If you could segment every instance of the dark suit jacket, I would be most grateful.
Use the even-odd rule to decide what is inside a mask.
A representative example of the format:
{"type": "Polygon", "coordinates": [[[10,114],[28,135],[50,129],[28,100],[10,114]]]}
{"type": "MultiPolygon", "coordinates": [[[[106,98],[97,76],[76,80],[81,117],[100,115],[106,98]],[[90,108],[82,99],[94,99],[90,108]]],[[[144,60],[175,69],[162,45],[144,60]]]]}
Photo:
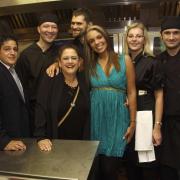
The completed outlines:
{"type": "Polygon", "coordinates": [[[6,145],[12,140],[16,138],[29,137],[30,133],[29,126],[29,116],[26,104],[23,100],[18,88],[12,76],[7,68],[1,63],[0,64],[0,150],[3,150],[6,145]]]}
{"type": "MultiPolygon", "coordinates": [[[[38,91],[37,102],[35,110],[35,131],[34,135],[39,139],[37,140],[48,138],[57,139],[58,137],[58,132],[57,123],[59,107],[59,103],[63,103],[61,100],[63,91],[64,81],[62,73],[59,73],[58,75],[52,78],[47,76],[46,73],[41,83],[38,91]]],[[[79,85],[84,97],[84,99],[83,103],[89,107],[89,91],[87,86],[86,85],[85,77],[83,72],[82,72],[77,75],[79,85]]],[[[86,124],[84,130],[84,139],[89,139],[90,133],[89,114],[89,112],[86,120],[86,124]]]]}

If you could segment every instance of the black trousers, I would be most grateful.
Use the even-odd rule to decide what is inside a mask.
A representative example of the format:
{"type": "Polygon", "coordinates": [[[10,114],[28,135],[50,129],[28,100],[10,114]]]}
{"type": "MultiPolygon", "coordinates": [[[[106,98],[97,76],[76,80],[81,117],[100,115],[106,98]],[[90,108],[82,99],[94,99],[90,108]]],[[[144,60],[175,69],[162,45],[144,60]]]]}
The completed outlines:
{"type": "Polygon", "coordinates": [[[140,167],[134,164],[127,163],[127,176],[128,180],[159,180],[159,169],[156,167],[140,167]]]}
{"type": "Polygon", "coordinates": [[[180,116],[166,116],[163,120],[162,132],[162,136],[163,142],[162,140],[161,158],[161,164],[166,165],[170,167],[174,167],[176,169],[180,169],[180,141],[179,143],[180,135],[180,116]]]}
{"type": "Polygon", "coordinates": [[[134,150],[135,144],[135,138],[134,136],[132,140],[128,145],[125,154],[126,164],[126,168],[128,180],[159,180],[160,175],[160,171],[159,156],[160,150],[159,148],[155,148],[155,152],[157,160],[153,162],[145,163],[138,163],[138,153],[134,150]]]}
{"type": "Polygon", "coordinates": [[[180,169],[179,171],[176,169],[168,166],[162,165],[161,168],[161,175],[160,180],[180,180],[180,169]]]}

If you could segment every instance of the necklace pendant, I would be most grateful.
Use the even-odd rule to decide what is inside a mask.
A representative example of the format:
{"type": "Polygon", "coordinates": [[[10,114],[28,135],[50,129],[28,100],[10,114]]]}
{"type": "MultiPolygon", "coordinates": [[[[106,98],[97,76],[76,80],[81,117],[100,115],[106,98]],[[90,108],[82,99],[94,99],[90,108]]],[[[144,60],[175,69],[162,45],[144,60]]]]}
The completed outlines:
{"type": "Polygon", "coordinates": [[[71,107],[74,107],[75,105],[75,103],[71,103],[71,107]]]}

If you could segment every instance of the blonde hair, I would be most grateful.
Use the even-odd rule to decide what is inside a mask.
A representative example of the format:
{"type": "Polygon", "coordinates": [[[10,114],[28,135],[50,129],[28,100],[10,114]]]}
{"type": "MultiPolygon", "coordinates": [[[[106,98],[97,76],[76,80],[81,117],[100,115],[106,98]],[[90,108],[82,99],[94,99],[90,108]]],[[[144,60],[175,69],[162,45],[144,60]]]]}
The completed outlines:
{"type": "Polygon", "coordinates": [[[112,47],[111,44],[109,36],[105,29],[100,26],[96,25],[92,25],[87,28],[84,41],[86,58],[87,58],[86,65],[86,69],[88,70],[88,74],[91,76],[95,76],[97,75],[96,71],[96,67],[98,59],[98,54],[91,48],[87,39],[87,33],[94,30],[100,33],[105,39],[107,43],[108,60],[105,71],[106,75],[109,76],[110,74],[110,70],[111,64],[113,64],[116,70],[116,71],[120,71],[120,65],[118,61],[119,55],[114,52],[112,47]]]}
{"type": "Polygon", "coordinates": [[[124,53],[129,55],[130,53],[130,52],[127,41],[128,34],[130,30],[135,28],[139,28],[143,31],[144,41],[143,53],[146,53],[148,55],[153,56],[153,53],[150,48],[150,43],[148,33],[146,28],[143,23],[142,23],[136,22],[138,23],[133,23],[127,26],[127,29],[125,33],[124,40],[124,53]]]}

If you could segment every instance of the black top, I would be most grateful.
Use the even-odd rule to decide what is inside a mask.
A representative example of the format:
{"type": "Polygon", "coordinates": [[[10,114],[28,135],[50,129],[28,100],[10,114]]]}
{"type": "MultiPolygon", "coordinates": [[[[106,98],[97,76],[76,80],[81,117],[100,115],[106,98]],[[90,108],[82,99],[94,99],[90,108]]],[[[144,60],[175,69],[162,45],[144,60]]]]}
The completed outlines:
{"type": "Polygon", "coordinates": [[[84,50],[84,46],[81,42],[79,38],[75,38],[72,43],[77,46],[78,49],[80,53],[80,56],[85,60],[84,50]]]}
{"type": "Polygon", "coordinates": [[[163,84],[164,82],[164,111],[165,115],[172,116],[179,116],[180,114],[180,51],[174,56],[170,56],[167,51],[165,51],[158,56],[159,61],[161,64],[162,70],[164,77],[163,84]]]}
{"type": "Polygon", "coordinates": [[[36,93],[42,77],[42,75],[49,66],[50,65],[54,62],[56,57],[58,48],[54,45],[52,45],[49,49],[44,52],[42,50],[36,43],[33,43],[21,53],[16,65],[16,71],[22,83],[22,84],[24,91],[27,95],[28,100],[30,108],[30,112],[31,128],[33,132],[34,130],[34,111],[36,100],[36,93]]]}
{"type": "Polygon", "coordinates": [[[147,91],[147,95],[143,95],[141,96],[137,95],[137,109],[138,111],[143,110],[154,110],[155,103],[154,92],[156,90],[162,88],[162,75],[160,74],[159,67],[157,62],[153,57],[146,54],[141,53],[133,60],[135,67],[136,78],[136,82],[137,94],[139,90],[142,90],[147,91]]]}
{"type": "MultiPolygon", "coordinates": [[[[76,100],[75,105],[65,120],[61,125],[59,128],[58,137],[61,139],[74,139],[79,140],[83,139],[83,134],[85,123],[87,116],[88,111],[87,108],[88,108],[86,103],[84,103],[84,99],[83,94],[81,88],[80,90],[76,100]]],[[[58,121],[60,121],[63,116],[64,118],[64,116],[68,110],[72,101],[73,101],[76,94],[77,90],[78,87],[74,88],[70,87],[65,83],[64,82],[64,86],[62,94],[62,102],[65,102],[59,105],[58,121]]]]}
{"type": "MultiPolygon", "coordinates": [[[[155,104],[155,98],[154,91],[162,88],[162,76],[159,69],[160,68],[158,63],[156,59],[153,57],[146,54],[140,53],[141,54],[137,55],[133,62],[135,66],[136,79],[137,99],[137,111],[149,110],[153,112],[153,116],[154,116],[155,104]],[[147,94],[142,95],[138,95],[139,90],[147,91],[147,94]]],[[[133,138],[129,144],[128,143],[126,158],[133,163],[134,163],[141,167],[152,167],[156,166],[157,161],[143,163],[139,163],[137,151],[134,151],[135,143],[135,136],[134,134],[133,138]]],[[[156,157],[158,160],[159,156],[157,153],[157,148],[155,148],[156,157]]],[[[154,117],[153,120],[154,122],[154,117]]]]}
{"type": "Polygon", "coordinates": [[[55,139],[59,138],[68,139],[88,139],[90,131],[89,120],[89,92],[85,82],[85,78],[83,73],[79,73],[77,79],[78,77],[78,82],[80,89],[76,104],[65,121],[61,125],[59,129],[57,125],[60,120],[64,115],[67,111],[76,91],[71,90],[64,82],[64,78],[61,72],[58,75],[52,78],[48,77],[46,73],[39,87],[35,115],[35,126],[36,124],[35,132],[35,136],[39,139],[49,138],[55,139]]]}
{"type": "Polygon", "coordinates": [[[80,53],[80,55],[84,60],[85,55],[84,54],[84,46],[81,42],[79,37],[75,38],[71,40],[60,40],[55,42],[56,45],[60,48],[62,46],[66,45],[71,44],[75,45],[78,49],[80,53]]]}
{"type": "Polygon", "coordinates": [[[16,65],[16,71],[22,83],[25,92],[26,91],[27,92],[30,103],[34,103],[34,102],[36,99],[36,95],[38,86],[41,79],[42,75],[49,66],[54,62],[57,55],[57,47],[54,45],[53,45],[48,49],[44,52],[42,50],[37,44],[38,43],[34,43],[27,48],[21,53],[16,65]]]}

